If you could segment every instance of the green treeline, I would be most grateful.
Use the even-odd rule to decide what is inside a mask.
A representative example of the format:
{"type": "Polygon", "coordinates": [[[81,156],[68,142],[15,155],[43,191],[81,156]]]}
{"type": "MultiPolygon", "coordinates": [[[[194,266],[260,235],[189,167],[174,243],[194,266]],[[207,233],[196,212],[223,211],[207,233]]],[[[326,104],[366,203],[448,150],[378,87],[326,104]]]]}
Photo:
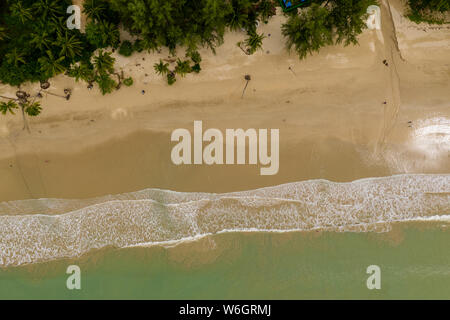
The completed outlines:
{"type": "MultiPolygon", "coordinates": [[[[0,82],[16,86],[28,81],[44,83],[53,76],[63,73],[88,83],[90,89],[96,84],[103,94],[112,92],[123,84],[131,85],[133,81],[114,69],[114,59],[111,55],[111,50],[117,50],[121,55],[130,56],[136,51],[160,52],[163,47],[168,48],[173,58],[168,61],[161,60],[154,67],[156,72],[166,77],[169,84],[174,84],[177,75],[183,76],[191,72],[200,72],[202,60],[198,48],[208,48],[213,51],[223,43],[224,35],[228,30],[246,33],[246,39],[236,44],[247,54],[252,54],[262,47],[265,35],[257,32],[258,24],[267,23],[276,12],[279,2],[272,0],[85,0],[83,12],[87,16],[86,33],[81,33],[78,29],[69,30],[65,24],[69,16],[66,11],[68,6],[72,4],[70,0],[5,0],[0,3],[0,82]],[[136,41],[121,41],[119,30],[121,26],[137,39],[136,41]],[[184,56],[178,57],[177,48],[186,48],[184,56]]],[[[312,0],[307,7],[301,7],[286,13],[287,20],[281,27],[287,48],[296,52],[301,60],[324,46],[342,43],[346,45],[357,44],[357,38],[366,26],[365,21],[367,7],[377,2],[373,0],[312,0]]],[[[412,11],[422,13],[431,10],[445,12],[449,10],[449,0],[409,0],[412,11]]]]}
{"type": "Polygon", "coordinates": [[[450,0],[407,0],[410,7],[410,12],[408,16],[411,20],[417,23],[423,22],[432,23],[443,23],[449,21],[445,21],[445,14],[450,14],[450,0]]]}

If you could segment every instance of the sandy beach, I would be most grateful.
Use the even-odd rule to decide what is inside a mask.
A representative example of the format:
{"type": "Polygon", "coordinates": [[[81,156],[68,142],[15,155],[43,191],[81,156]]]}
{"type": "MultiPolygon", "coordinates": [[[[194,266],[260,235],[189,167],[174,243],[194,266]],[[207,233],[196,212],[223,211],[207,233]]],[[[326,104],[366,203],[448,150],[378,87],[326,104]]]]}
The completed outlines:
{"type": "MultiPolygon", "coordinates": [[[[31,133],[24,132],[21,115],[0,116],[0,201],[36,198],[85,198],[155,188],[192,192],[231,192],[312,179],[324,179],[340,182],[405,173],[433,173],[448,174],[450,170],[450,25],[416,25],[402,16],[404,9],[401,1],[381,1],[382,30],[365,30],[359,39],[359,46],[329,47],[301,62],[295,54],[286,51],[280,29],[284,18],[280,13],[266,25],[260,25],[259,30],[265,34],[263,50],[247,57],[235,44],[245,38],[245,33],[228,33],[216,56],[204,49],[202,71],[199,75],[189,74],[170,87],[153,71],[153,64],[169,54],[164,51],[159,54],[136,53],[128,59],[115,54],[117,61],[116,68],[136,80],[134,85],[103,97],[97,89],[89,91],[85,85],[63,75],[51,80],[50,92],[62,94],[64,87],[73,90],[70,101],[44,94],[42,115],[30,120],[31,133]],[[202,120],[205,128],[276,128],[280,130],[280,170],[276,176],[260,176],[257,165],[209,166],[203,165],[175,166],[170,159],[171,148],[170,133],[179,127],[192,130],[194,120],[202,120]],[[245,94],[241,99],[247,73],[252,77],[245,94]],[[388,68],[381,62],[385,59],[389,62],[388,68]]],[[[13,95],[16,89],[1,85],[0,94],[13,95]]],[[[38,83],[23,87],[31,92],[37,92],[38,83]]]]}

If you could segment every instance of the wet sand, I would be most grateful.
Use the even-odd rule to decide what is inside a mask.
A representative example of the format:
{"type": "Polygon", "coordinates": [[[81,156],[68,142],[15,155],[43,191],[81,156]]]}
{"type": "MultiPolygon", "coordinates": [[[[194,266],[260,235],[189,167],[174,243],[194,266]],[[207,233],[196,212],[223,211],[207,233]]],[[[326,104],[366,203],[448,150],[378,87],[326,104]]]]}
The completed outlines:
{"type": "MultiPolygon", "coordinates": [[[[201,75],[189,75],[170,87],[154,74],[152,64],[165,54],[136,54],[129,58],[118,57],[118,65],[135,79],[135,84],[105,97],[62,75],[52,82],[51,92],[61,91],[65,87],[71,87],[73,94],[70,102],[51,96],[43,97],[43,115],[31,120],[32,134],[23,131],[20,116],[1,116],[0,124],[0,201],[45,197],[82,198],[134,191],[152,187],[182,191],[229,192],[318,178],[334,181],[344,181],[403,173],[450,173],[449,153],[450,79],[450,29],[445,25],[440,29],[424,26],[426,36],[418,36],[416,26],[400,16],[401,8],[399,1],[391,1],[392,8],[382,5],[382,31],[366,30],[360,37],[360,46],[328,47],[303,61],[285,51],[279,25],[285,19],[279,15],[259,29],[268,36],[264,42],[264,50],[248,57],[234,44],[245,35],[237,33],[227,34],[225,44],[219,48],[216,56],[204,51],[201,75]],[[174,166],[169,153],[175,144],[170,141],[170,133],[176,128],[186,128],[192,131],[194,120],[202,120],[204,128],[280,129],[280,170],[276,176],[260,176],[258,167],[249,165],[220,166],[192,165],[174,166]],[[244,74],[250,74],[252,78],[243,99],[244,74]],[[383,66],[382,59],[387,59],[390,67],[383,66]]],[[[14,89],[0,86],[0,91],[14,94],[14,89]]]]}

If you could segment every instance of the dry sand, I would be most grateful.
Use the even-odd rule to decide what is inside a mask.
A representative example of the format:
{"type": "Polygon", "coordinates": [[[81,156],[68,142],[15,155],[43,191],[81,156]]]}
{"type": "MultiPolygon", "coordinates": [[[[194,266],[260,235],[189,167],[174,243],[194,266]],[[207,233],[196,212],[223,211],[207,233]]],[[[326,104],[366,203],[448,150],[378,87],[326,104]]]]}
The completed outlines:
{"type": "MultiPolygon", "coordinates": [[[[337,181],[349,181],[365,177],[383,176],[400,173],[449,173],[450,83],[450,26],[416,25],[402,17],[403,7],[401,1],[389,1],[391,9],[382,1],[382,31],[366,30],[359,38],[360,46],[328,47],[302,61],[293,53],[286,52],[280,26],[284,19],[280,13],[269,24],[260,26],[260,31],[265,33],[264,50],[250,56],[245,55],[235,44],[246,37],[244,33],[228,33],[216,56],[203,50],[202,72],[198,75],[190,74],[170,87],[153,71],[153,64],[161,58],[168,58],[166,50],[159,54],[138,53],[129,58],[117,56],[117,68],[134,78],[135,84],[103,97],[96,88],[90,92],[84,83],[76,83],[70,78],[59,76],[51,81],[50,92],[61,93],[64,88],[71,88],[73,93],[70,101],[47,95],[42,99],[43,113],[30,121],[32,133],[23,132],[21,115],[0,117],[0,201],[41,197],[80,198],[132,191],[153,187],[182,191],[222,192],[243,190],[301,180],[321,178],[337,181]],[[280,172],[274,176],[260,176],[257,166],[174,166],[170,158],[170,133],[177,128],[193,129],[193,120],[202,120],[204,128],[280,128],[280,172]],[[240,99],[246,73],[252,76],[244,98],[240,99]],[[382,65],[386,58],[390,67],[382,65]]],[[[14,95],[15,89],[0,84],[1,95],[14,95]]],[[[24,88],[34,92],[38,91],[35,83],[24,88]]]]}

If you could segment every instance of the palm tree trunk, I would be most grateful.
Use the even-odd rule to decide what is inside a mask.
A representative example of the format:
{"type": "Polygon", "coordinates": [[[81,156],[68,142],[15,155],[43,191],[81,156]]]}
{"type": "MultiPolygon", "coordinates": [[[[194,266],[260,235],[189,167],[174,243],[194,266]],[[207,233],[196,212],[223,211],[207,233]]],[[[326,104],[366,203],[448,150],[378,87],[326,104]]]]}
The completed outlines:
{"type": "Polygon", "coordinates": [[[24,125],[23,130],[27,129],[26,130],[29,132],[27,133],[31,133],[30,130],[26,117],[23,104],[20,104],[23,118],[24,125]]]}
{"type": "Polygon", "coordinates": [[[243,98],[247,87],[249,82],[249,79],[248,81],[247,79],[246,84],[243,90],[241,98],[243,98]]]}
{"type": "Polygon", "coordinates": [[[64,96],[56,94],[46,91],[45,90],[46,93],[51,95],[63,98],[67,98],[64,96]]]}
{"type": "Polygon", "coordinates": [[[0,94],[0,98],[2,98],[10,100],[18,100],[16,98],[12,98],[4,96],[1,96],[0,94]]]}

